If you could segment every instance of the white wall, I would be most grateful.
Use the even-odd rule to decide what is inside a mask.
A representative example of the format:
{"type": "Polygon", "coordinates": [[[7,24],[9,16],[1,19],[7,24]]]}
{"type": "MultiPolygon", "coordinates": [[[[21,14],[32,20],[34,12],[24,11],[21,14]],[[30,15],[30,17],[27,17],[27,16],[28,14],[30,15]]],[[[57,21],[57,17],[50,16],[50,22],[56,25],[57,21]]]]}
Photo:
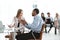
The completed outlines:
{"type": "Polygon", "coordinates": [[[60,13],[60,1],[59,0],[0,0],[0,19],[3,23],[3,24],[7,25],[10,24],[13,18],[16,14],[18,9],[23,9],[24,13],[24,16],[26,20],[28,23],[32,23],[33,18],[32,17],[31,15],[33,7],[32,6],[34,2],[35,1],[37,1],[37,3],[36,3],[39,9],[40,9],[40,13],[43,12],[45,13],[45,16],[47,12],[50,12],[52,17],[54,17],[56,12],[60,13]]]}
{"type": "Polygon", "coordinates": [[[39,7],[40,11],[45,13],[46,14],[48,12],[50,12],[52,17],[54,17],[56,12],[60,13],[60,0],[38,0],[38,4],[37,2],[38,6],[38,9],[39,7]]]}

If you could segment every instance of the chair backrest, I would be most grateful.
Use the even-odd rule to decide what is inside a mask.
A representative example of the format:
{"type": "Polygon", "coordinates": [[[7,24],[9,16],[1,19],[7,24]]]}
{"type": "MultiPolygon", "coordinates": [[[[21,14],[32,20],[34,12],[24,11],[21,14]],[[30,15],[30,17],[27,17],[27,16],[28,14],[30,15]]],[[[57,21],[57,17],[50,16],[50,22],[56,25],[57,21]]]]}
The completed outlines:
{"type": "Polygon", "coordinates": [[[2,24],[2,21],[0,21],[0,33],[4,32],[4,28],[6,27],[2,24]]]}
{"type": "Polygon", "coordinates": [[[40,40],[42,40],[43,31],[45,27],[45,24],[43,24],[42,27],[40,34],[40,40]]]}
{"type": "MultiPolygon", "coordinates": [[[[44,25],[43,23],[42,28],[40,32],[40,37],[37,39],[36,40],[42,40],[43,32],[43,31],[45,27],[45,23],[44,25]]],[[[35,39],[28,39],[30,40],[34,40],[35,39]]]]}

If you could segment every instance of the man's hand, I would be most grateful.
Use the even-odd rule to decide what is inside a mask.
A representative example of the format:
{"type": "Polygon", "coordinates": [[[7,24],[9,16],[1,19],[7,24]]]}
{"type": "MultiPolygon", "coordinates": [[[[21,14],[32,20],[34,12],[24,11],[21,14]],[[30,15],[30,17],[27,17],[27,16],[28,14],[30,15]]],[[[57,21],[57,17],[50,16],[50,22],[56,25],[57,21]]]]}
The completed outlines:
{"type": "Polygon", "coordinates": [[[21,20],[21,23],[24,25],[28,23],[24,20],[21,20]]]}

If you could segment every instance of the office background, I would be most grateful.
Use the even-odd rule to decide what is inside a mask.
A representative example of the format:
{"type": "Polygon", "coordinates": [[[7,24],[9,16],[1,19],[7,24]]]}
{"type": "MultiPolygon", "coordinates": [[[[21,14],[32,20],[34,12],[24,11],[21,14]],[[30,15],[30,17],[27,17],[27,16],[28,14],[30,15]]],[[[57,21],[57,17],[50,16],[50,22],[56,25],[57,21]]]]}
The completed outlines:
{"type": "MultiPolygon", "coordinates": [[[[0,21],[2,21],[6,28],[8,28],[7,24],[8,26],[12,21],[14,16],[16,16],[17,12],[18,9],[22,9],[23,11],[23,15],[26,20],[28,23],[32,23],[33,19],[32,15],[31,17],[32,10],[36,7],[40,10],[40,12],[39,16],[42,12],[46,15],[44,16],[48,16],[45,14],[48,12],[50,12],[52,17],[54,17],[56,12],[60,14],[60,0],[0,0],[0,21]],[[29,20],[29,21],[28,22],[28,20],[29,20]]],[[[53,33],[51,33],[49,37],[47,36],[47,38],[44,37],[46,37],[46,34],[44,34],[43,40],[44,38],[46,39],[49,38],[50,37],[53,38],[51,34],[53,33]]],[[[57,40],[57,37],[60,37],[58,36],[53,35],[55,39],[56,38],[57,40]]],[[[3,39],[4,40],[5,40],[3,37],[3,35],[6,35],[4,34],[2,34],[2,36],[1,40],[2,40],[2,37],[3,39]]]]}
{"type": "Polygon", "coordinates": [[[40,13],[43,12],[45,13],[45,16],[47,12],[50,12],[52,17],[54,17],[56,12],[60,13],[60,0],[0,0],[0,19],[3,23],[3,24],[7,25],[10,24],[13,18],[17,13],[18,8],[19,9],[23,9],[25,19],[30,21],[26,21],[29,23],[33,23],[32,22],[33,19],[31,15],[34,4],[35,6],[36,4],[38,9],[39,7],[40,13]],[[32,20],[30,20],[30,19],[31,19],[32,20]]]}

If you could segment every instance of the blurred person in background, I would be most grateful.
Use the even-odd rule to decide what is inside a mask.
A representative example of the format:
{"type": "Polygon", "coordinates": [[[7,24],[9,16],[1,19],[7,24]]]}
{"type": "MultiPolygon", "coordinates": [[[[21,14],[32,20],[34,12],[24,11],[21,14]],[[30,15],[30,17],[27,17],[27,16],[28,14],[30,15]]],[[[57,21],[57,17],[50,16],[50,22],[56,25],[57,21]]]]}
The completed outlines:
{"type": "Polygon", "coordinates": [[[43,12],[42,11],[41,16],[42,18],[45,23],[45,16],[43,12]]]}
{"type": "Polygon", "coordinates": [[[54,23],[55,29],[55,36],[57,33],[57,27],[58,29],[59,34],[60,32],[60,18],[58,17],[60,17],[58,13],[56,13],[56,15],[54,19],[54,23]]]}
{"type": "Polygon", "coordinates": [[[47,13],[48,17],[47,17],[45,22],[47,23],[45,24],[50,24],[50,29],[48,30],[48,34],[53,26],[53,18],[51,17],[49,12],[47,13]]]}
{"type": "MultiPolygon", "coordinates": [[[[42,11],[41,16],[41,17],[45,25],[45,21],[46,19],[44,13],[42,11]]],[[[46,24],[44,28],[45,28],[45,33],[47,33],[46,26],[46,24]]]]}

